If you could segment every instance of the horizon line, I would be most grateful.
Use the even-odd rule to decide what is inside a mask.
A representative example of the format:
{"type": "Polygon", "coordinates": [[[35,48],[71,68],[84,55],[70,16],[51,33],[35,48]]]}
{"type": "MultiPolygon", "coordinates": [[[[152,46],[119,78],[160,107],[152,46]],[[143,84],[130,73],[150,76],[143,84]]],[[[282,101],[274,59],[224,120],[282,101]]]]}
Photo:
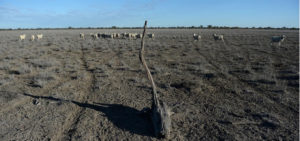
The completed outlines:
{"type": "MultiPolygon", "coordinates": [[[[205,26],[199,25],[201,26],[151,26],[146,28],[153,29],[298,29],[299,31],[299,27],[284,27],[286,26],[280,27],[262,26],[241,27],[237,26],[217,26],[209,25],[205,26]]],[[[20,27],[16,28],[0,28],[0,30],[34,30],[51,29],[139,29],[144,27],[128,26],[112,26],[94,27],[77,27],[69,26],[67,27],[46,27],[24,28],[20,27]]]]}

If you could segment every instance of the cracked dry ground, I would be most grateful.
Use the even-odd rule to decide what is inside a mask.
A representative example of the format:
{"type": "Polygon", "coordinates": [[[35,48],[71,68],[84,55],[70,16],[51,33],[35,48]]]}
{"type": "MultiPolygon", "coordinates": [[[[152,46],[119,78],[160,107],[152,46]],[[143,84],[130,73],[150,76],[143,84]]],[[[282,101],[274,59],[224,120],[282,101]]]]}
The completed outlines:
{"type": "MultiPolygon", "coordinates": [[[[171,140],[298,140],[299,86],[299,50],[298,31],[275,30],[161,30],[148,30],[156,35],[156,40],[146,39],[145,48],[145,57],[157,85],[160,97],[173,109],[171,140]],[[270,36],[285,34],[288,38],[281,47],[273,47],[269,46],[270,36]],[[215,42],[211,36],[215,32],[225,34],[225,42],[215,42]],[[202,41],[194,42],[190,36],[194,33],[201,33],[202,41]]],[[[157,140],[152,133],[152,126],[149,118],[140,112],[143,108],[151,106],[151,86],[146,77],[146,73],[139,60],[140,40],[114,39],[104,39],[92,40],[88,37],[84,40],[80,40],[78,36],[80,32],[88,33],[93,32],[142,32],[138,30],[49,30],[41,32],[46,36],[39,42],[17,41],[18,31],[0,31],[0,140],[157,140]]],[[[28,30],[23,32],[30,34],[37,32],[28,30]]]]}

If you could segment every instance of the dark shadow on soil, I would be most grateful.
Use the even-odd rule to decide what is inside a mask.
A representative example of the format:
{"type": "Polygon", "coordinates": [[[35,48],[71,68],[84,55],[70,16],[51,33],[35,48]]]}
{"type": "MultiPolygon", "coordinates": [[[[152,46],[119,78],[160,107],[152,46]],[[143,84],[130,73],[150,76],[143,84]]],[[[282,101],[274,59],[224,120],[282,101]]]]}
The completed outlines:
{"type": "Polygon", "coordinates": [[[123,130],[128,131],[134,134],[138,134],[138,135],[154,137],[153,131],[151,122],[147,114],[145,114],[137,109],[126,106],[119,104],[113,104],[93,103],[95,104],[83,103],[79,102],[70,100],[66,100],[52,97],[53,96],[37,96],[25,93],[22,95],[28,96],[34,98],[44,99],[49,100],[61,102],[69,102],[79,106],[83,108],[87,108],[92,109],[99,112],[104,113],[104,117],[105,115],[114,125],[123,130]]]}

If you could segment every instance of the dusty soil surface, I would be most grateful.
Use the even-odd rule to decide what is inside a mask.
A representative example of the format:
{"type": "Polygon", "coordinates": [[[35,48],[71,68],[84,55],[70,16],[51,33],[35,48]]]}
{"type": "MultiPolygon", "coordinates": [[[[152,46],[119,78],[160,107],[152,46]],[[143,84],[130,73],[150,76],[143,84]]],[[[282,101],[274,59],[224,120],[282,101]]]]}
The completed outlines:
{"type": "MultiPolygon", "coordinates": [[[[88,35],[84,40],[79,38],[79,33],[110,33],[135,32],[142,33],[138,30],[42,30],[20,31],[0,31],[0,141],[11,140],[159,140],[154,137],[150,120],[141,110],[146,107],[150,107],[152,90],[144,69],[139,60],[140,39],[135,40],[123,39],[101,39],[93,40],[88,35]],[[38,41],[29,41],[28,36],[43,32],[44,38],[38,41]],[[23,33],[27,34],[27,40],[18,42],[18,36],[23,33]]],[[[299,32],[290,30],[212,30],[189,30],[185,29],[171,30],[147,30],[155,35],[155,39],[145,39],[145,57],[157,85],[160,98],[168,104],[174,113],[171,117],[173,125],[170,140],[299,140],[299,40],[299,32]],[[275,45],[270,46],[270,36],[286,34],[287,38],[281,47],[275,45]],[[212,33],[224,34],[225,42],[212,40],[212,33]],[[192,33],[199,33],[202,37],[201,41],[193,41],[192,33]]]]}

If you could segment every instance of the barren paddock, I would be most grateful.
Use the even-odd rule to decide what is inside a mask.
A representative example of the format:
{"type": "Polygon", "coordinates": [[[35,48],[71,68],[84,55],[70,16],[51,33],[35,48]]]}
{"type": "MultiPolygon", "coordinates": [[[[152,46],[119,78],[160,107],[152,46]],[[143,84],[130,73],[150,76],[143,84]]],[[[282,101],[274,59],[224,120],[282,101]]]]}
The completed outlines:
{"type": "MultiPolygon", "coordinates": [[[[150,119],[140,112],[144,107],[150,107],[152,90],[144,69],[139,60],[140,39],[135,40],[121,39],[104,39],[92,40],[87,34],[99,32],[103,33],[143,32],[139,30],[46,30],[16,31],[0,31],[0,140],[145,140],[157,140],[153,135],[150,119]],[[44,38],[39,41],[30,42],[28,36],[43,32],[44,38]],[[18,42],[18,36],[23,33],[27,34],[27,40],[18,42]],[[86,33],[86,39],[79,39],[79,32],[86,33]]],[[[158,87],[159,96],[173,109],[171,140],[281,140],[299,140],[299,93],[299,50],[298,31],[272,30],[178,30],[161,30],[147,30],[156,36],[154,40],[150,39],[145,39],[145,57],[158,87]],[[281,47],[270,46],[270,36],[285,34],[287,38],[281,47]],[[212,37],[213,32],[224,34],[225,43],[214,41],[212,37]],[[193,33],[198,33],[203,36],[201,41],[194,42],[192,37],[193,33]]]]}

